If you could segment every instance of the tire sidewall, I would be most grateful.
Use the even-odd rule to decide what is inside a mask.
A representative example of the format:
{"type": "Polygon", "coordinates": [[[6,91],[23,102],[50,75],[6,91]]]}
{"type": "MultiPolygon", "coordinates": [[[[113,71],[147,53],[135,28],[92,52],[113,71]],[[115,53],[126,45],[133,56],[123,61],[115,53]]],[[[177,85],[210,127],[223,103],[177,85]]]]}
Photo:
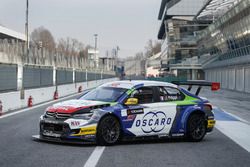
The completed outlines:
{"type": "Polygon", "coordinates": [[[188,140],[189,141],[194,142],[198,142],[202,140],[206,134],[206,120],[204,115],[203,114],[195,113],[193,114],[191,114],[187,122],[187,132],[186,136],[188,140]],[[198,118],[197,117],[200,119],[202,119],[204,128],[203,131],[204,129],[203,135],[202,133],[201,137],[197,138],[194,137],[192,133],[193,133],[190,129],[190,125],[192,121],[195,121],[193,120],[198,118]]]}
{"type": "Polygon", "coordinates": [[[96,141],[97,145],[106,146],[110,146],[115,144],[120,140],[121,136],[121,128],[119,120],[114,116],[112,115],[106,115],[108,116],[104,116],[100,121],[97,128],[96,141]],[[101,131],[102,129],[103,124],[104,124],[106,119],[109,119],[107,118],[111,118],[115,120],[116,120],[119,126],[119,134],[118,138],[115,142],[111,143],[108,143],[104,138],[102,135],[101,131]]]}

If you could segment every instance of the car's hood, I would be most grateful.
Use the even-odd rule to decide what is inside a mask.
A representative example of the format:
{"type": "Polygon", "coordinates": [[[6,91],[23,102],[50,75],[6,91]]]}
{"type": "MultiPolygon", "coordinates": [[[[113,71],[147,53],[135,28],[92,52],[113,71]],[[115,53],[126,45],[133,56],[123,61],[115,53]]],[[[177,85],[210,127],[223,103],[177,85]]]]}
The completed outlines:
{"type": "Polygon", "coordinates": [[[90,100],[70,100],[66,101],[54,104],[53,106],[47,108],[47,111],[51,112],[64,113],[72,113],[78,111],[82,109],[89,108],[98,108],[106,106],[110,104],[109,102],[94,101],[90,100]]]}

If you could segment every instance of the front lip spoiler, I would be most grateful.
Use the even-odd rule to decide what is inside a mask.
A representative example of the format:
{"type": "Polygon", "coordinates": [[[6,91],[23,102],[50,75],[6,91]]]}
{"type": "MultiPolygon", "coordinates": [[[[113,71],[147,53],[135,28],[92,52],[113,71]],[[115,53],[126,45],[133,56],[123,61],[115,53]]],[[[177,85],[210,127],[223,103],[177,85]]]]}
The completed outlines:
{"type": "Polygon", "coordinates": [[[71,144],[83,145],[84,143],[84,145],[87,144],[95,144],[95,142],[81,140],[71,139],[70,140],[58,138],[48,137],[43,136],[39,135],[32,135],[33,140],[36,141],[49,142],[56,143],[71,144]]]}

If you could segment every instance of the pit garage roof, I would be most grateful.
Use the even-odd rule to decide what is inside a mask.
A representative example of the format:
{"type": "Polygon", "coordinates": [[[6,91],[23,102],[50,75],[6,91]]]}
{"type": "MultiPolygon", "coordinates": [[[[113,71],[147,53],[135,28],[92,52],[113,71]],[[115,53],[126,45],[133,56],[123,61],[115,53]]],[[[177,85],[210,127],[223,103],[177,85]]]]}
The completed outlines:
{"type": "Polygon", "coordinates": [[[182,0],[162,0],[159,13],[158,17],[159,21],[160,19],[161,21],[163,14],[166,12],[164,11],[170,8],[182,0]]]}
{"type": "Polygon", "coordinates": [[[161,20],[160,28],[158,34],[158,39],[162,39],[164,38],[165,30],[165,26],[164,21],[172,18],[173,17],[178,16],[183,17],[181,16],[188,17],[194,17],[201,8],[202,8],[203,4],[203,0],[162,0],[158,17],[159,20],[161,20]]]}
{"type": "Polygon", "coordinates": [[[21,33],[11,30],[5,27],[0,25],[0,39],[15,39],[23,41],[26,41],[25,35],[21,33]]]}
{"type": "Polygon", "coordinates": [[[195,19],[200,20],[215,20],[225,14],[230,8],[242,0],[208,0],[204,5],[202,8],[195,17],[195,19]]]}

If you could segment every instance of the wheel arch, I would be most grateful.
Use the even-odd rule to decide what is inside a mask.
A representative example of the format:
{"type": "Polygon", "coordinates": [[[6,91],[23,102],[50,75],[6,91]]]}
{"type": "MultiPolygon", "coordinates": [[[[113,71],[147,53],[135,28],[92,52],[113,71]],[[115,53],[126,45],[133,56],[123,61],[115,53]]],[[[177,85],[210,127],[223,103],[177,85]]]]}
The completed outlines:
{"type": "Polygon", "coordinates": [[[108,116],[112,116],[116,118],[118,120],[120,127],[121,133],[123,134],[122,122],[120,118],[118,117],[120,116],[118,116],[112,112],[107,112],[107,113],[103,115],[100,119],[97,124],[97,130],[99,126],[99,124],[104,118],[108,116]]]}
{"type": "Polygon", "coordinates": [[[195,114],[199,114],[205,116],[206,114],[203,110],[199,109],[192,109],[194,110],[190,110],[187,112],[188,113],[184,115],[182,119],[182,127],[184,127],[185,134],[187,131],[187,126],[190,116],[194,115],[195,114]]]}

